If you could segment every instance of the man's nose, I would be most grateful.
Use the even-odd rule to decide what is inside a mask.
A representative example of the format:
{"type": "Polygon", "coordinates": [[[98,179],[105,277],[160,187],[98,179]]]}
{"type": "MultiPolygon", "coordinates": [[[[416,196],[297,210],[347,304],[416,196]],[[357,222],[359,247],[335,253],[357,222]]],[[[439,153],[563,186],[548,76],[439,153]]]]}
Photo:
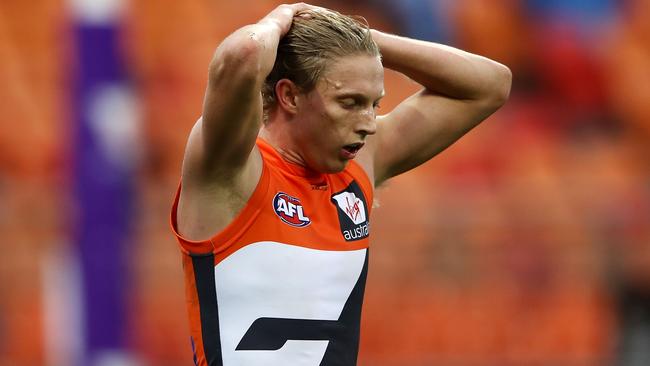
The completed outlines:
{"type": "Polygon", "coordinates": [[[372,135],[376,133],[376,113],[374,107],[364,111],[357,125],[357,132],[364,135],[372,135]]]}

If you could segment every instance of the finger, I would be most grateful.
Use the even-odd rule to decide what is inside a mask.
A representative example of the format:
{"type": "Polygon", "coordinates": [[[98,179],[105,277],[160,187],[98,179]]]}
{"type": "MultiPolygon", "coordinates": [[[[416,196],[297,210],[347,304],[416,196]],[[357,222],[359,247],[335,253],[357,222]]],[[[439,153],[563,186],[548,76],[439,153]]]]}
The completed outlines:
{"type": "Polygon", "coordinates": [[[304,3],[295,3],[297,4],[293,4],[295,11],[296,14],[300,12],[309,11],[309,10],[314,11],[328,11],[328,9],[318,6],[308,4],[304,3]]]}

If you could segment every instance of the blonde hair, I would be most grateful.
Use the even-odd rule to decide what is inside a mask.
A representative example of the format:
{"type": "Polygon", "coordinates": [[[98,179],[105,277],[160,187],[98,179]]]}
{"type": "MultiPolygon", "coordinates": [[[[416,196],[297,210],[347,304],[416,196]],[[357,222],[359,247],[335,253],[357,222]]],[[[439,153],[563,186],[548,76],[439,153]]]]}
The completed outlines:
{"type": "Polygon", "coordinates": [[[334,11],[308,11],[298,14],[294,19],[291,28],[279,43],[274,67],[266,79],[262,89],[264,116],[264,121],[268,121],[268,113],[277,103],[275,88],[276,83],[282,79],[288,79],[295,83],[302,92],[309,92],[315,87],[316,83],[330,62],[339,57],[355,55],[361,55],[380,56],[379,48],[371,36],[367,22],[363,18],[347,16],[334,11]]]}

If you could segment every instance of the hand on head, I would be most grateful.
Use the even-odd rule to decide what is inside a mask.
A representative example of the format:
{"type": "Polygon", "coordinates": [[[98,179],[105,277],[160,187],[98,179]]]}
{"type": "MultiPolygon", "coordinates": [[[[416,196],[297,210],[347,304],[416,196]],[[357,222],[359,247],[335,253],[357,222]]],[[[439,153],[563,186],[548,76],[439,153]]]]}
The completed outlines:
{"type": "Polygon", "coordinates": [[[294,17],[298,16],[302,18],[310,18],[309,12],[320,11],[329,11],[325,8],[324,8],[304,3],[296,3],[292,4],[281,4],[263,18],[258,24],[268,23],[278,25],[280,28],[282,36],[289,30],[294,17]]]}

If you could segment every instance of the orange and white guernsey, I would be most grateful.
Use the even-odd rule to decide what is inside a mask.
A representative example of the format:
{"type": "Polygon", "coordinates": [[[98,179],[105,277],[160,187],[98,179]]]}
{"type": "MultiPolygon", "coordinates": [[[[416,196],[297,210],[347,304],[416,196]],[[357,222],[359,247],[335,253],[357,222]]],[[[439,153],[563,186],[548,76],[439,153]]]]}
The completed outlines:
{"type": "Polygon", "coordinates": [[[253,366],[355,366],[358,352],[361,310],[367,271],[369,236],[369,216],[373,199],[372,187],[366,173],[352,160],[342,172],[334,174],[315,173],[287,162],[265,141],[258,139],[257,144],[263,158],[263,169],[259,183],[245,207],[225,229],[207,241],[193,241],[185,239],[177,233],[176,214],[180,187],[171,213],[171,225],[183,252],[187,304],[196,365],[253,366]]]}

